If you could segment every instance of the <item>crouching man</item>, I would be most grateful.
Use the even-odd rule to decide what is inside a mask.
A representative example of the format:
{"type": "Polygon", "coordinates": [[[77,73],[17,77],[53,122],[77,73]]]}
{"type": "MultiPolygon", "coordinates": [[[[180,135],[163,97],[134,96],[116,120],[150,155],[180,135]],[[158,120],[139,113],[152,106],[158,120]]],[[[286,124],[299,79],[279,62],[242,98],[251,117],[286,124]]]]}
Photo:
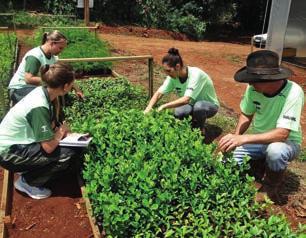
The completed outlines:
{"type": "Polygon", "coordinates": [[[290,70],[279,66],[279,56],[274,52],[266,50],[262,50],[251,53],[247,58],[247,66],[242,68],[235,73],[234,78],[237,82],[249,84],[240,104],[241,112],[237,126],[234,134],[228,134],[221,138],[219,145],[220,150],[224,152],[230,151],[234,149],[233,156],[239,165],[247,155],[253,160],[258,160],[265,167],[265,176],[263,180],[263,184],[258,193],[256,199],[259,202],[263,200],[266,195],[273,201],[280,202],[279,191],[280,185],[282,184],[284,173],[289,162],[298,156],[302,139],[302,135],[300,123],[301,112],[304,104],[304,93],[301,86],[287,79],[292,75],[290,70]],[[252,133],[245,133],[250,125],[252,121],[252,133]]]}

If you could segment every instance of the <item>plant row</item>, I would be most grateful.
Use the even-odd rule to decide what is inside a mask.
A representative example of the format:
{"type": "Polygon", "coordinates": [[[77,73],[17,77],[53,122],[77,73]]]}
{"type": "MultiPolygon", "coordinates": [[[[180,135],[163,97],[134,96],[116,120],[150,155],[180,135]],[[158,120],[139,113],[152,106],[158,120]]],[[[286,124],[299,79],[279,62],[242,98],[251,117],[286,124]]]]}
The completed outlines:
{"type": "MultiPolygon", "coordinates": [[[[90,32],[86,29],[59,29],[61,33],[62,33],[67,37],[68,41],[68,45],[59,56],[61,58],[83,58],[102,57],[106,57],[110,56],[109,48],[107,43],[97,38],[93,32],[90,32]]],[[[113,64],[110,62],[76,62],[72,64],[74,68],[77,73],[83,73],[88,74],[93,73],[104,74],[106,71],[107,73],[113,64]]],[[[41,40],[43,32],[42,30],[35,30],[34,40],[31,40],[32,46],[36,46],[41,44],[41,40]]],[[[46,29],[47,31],[51,31],[56,29],[49,28],[51,29],[46,29]]]]}
{"type": "Polygon", "coordinates": [[[6,26],[13,27],[15,24],[15,27],[20,28],[24,28],[29,29],[38,27],[43,26],[52,26],[69,25],[73,25],[77,22],[76,21],[66,16],[60,16],[56,15],[44,14],[33,13],[22,11],[16,11],[18,12],[13,12],[11,13],[15,15],[13,16],[0,16],[0,25],[2,26],[6,26]]]}
{"type": "Polygon", "coordinates": [[[246,173],[247,166],[238,167],[234,161],[223,162],[221,155],[215,155],[215,145],[204,145],[199,131],[190,129],[190,120],[178,121],[168,112],[159,113],[155,112],[145,116],[142,111],[145,106],[145,94],[124,79],[114,80],[105,80],[85,81],[80,84],[86,98],[84,102],[75,102],[71,97],[70,104],[65,110],[74,130],[90,133],[93,137],[93,142],[85,158],[85,164],[83,175],[86,182],[86,190],[92,204],[94,213],[101,226],[109,237],[247,237],[299,237],[291,231],[288,224],[283,217],[272,216],[267,219],[261,205],[254,203],[255,189],[251,186],[252,180],[246,173]]]}
{"type": "Polygon", "coordinates": [[[1,51],[0,58],[0,119],[2,119],[8,108],[9,102],[8,95],[8,91],[7,87],[13,72],[13,65],[15,60],[16,42],[16,35],[12,33],[0,33],[0,53],[1,51]]]}

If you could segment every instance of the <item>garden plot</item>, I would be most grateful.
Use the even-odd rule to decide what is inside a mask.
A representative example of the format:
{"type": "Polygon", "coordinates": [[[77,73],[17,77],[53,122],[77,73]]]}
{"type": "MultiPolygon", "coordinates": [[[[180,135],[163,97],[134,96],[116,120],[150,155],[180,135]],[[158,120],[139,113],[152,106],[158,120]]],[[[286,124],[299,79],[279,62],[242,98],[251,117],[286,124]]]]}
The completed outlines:
{"type": "Polygon", "coordinates": [[[199,131],[190,129],[190,124],[189,120],[179,121],[175,120],[168,112],[145,115],[141,112],[145,105],[145,92],[141,98],[141,89],[129,84],[127,80],[123,78],[116,80],[92,80],[84,81],[80,85],[84,92],[86,100],[82,103],[70,101],[71,105],[66,111],[67,115],[74,115],[70,119],[74,130],[90,133],[93,137],[93,143],[85,157],[85,165],[83,173],[86,184],[86,190],[93,208],[94,215],[102,232],[111,237],[269,237],[273,235],[277,237],[299,237],[290,228],[284,217],[272,216],[268,217],[264,210],[265,206],[254,203],[255,190],[252,185],[252,178],[246,175],[247,165],[240,168],[228,158],[228,162],[224,163],[224,158],[220,155],[214,155],[215,144],[203,145],[203,140],[199,131]]]}

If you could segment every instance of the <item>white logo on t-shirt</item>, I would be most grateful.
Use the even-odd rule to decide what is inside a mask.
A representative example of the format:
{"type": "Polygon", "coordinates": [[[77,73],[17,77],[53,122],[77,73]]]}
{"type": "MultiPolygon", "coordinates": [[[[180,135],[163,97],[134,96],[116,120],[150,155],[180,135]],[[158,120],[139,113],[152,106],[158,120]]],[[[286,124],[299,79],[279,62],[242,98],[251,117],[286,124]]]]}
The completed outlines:
{"type": "Polygon", "coordinates": [[[42,132],[48,132],[47,127],[45,124],[44,126],[40,127],[42,128],[42,132]]]}

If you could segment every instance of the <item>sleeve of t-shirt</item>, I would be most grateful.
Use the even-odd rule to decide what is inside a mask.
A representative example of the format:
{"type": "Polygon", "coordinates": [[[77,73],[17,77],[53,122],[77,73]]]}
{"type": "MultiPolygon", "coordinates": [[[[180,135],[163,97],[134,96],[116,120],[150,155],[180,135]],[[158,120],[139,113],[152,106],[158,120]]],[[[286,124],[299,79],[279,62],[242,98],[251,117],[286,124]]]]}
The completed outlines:
{"type": "Polygon", "coordinates": [[[40,62],[36,57],[32,56],[28,56],[25,60],[26,61],[25,68],[25,72],[30,73],[35,76],[38,75],[40,67],[41,67],[41,63],[40,62]]]}
{"type": "Polygon", "coordinates": [[[252,115],[256,112],[256,108],[252,100],[251,96],[253,89],[249,86],[248,86],[243,96],[240,104],[240,108],[243,114],[244,113],[246,115],[252,115]]]}
{"type": "Polygon", "coordinates": [[[36,142],[39,142],[49,140],[53,138],[54,137],[54,133],[52,129],[50,119],[50,115],[48,109],[44,107],[38,107],[33,109],[29,112],[27,116],[27,120],[33,131],[33,132],[36,142]]]}
{"type": "Polygon", "coordinates": [[[277,121],[277,123],[276,127],[279,128],[285,128],[293,131],[297,131],[299,130],[301,114],[304,102],[304,95],[303,90],[299,89],[291,92],[285,103],[281,113],[277,121]]]}
{"type": "Polygon", "coordinates": [[[186,90],[184,94],[184,96],[187,96],[195,100],[196,100],[197,96],[198,97],[202,90],[205,84],[206,79],[207,75],[197,75],[196,77],[192,77],[189,82],[187,86],[186,90]]]}
{"type": "Polygon", "coordinates": [[[172,81],[170,77],[167,77],[163,84],[159,87],[158,92],[163,93],[161,94],[166,94],[172,92],[174,89],[174,83],[173,85],[172,81]]]}

